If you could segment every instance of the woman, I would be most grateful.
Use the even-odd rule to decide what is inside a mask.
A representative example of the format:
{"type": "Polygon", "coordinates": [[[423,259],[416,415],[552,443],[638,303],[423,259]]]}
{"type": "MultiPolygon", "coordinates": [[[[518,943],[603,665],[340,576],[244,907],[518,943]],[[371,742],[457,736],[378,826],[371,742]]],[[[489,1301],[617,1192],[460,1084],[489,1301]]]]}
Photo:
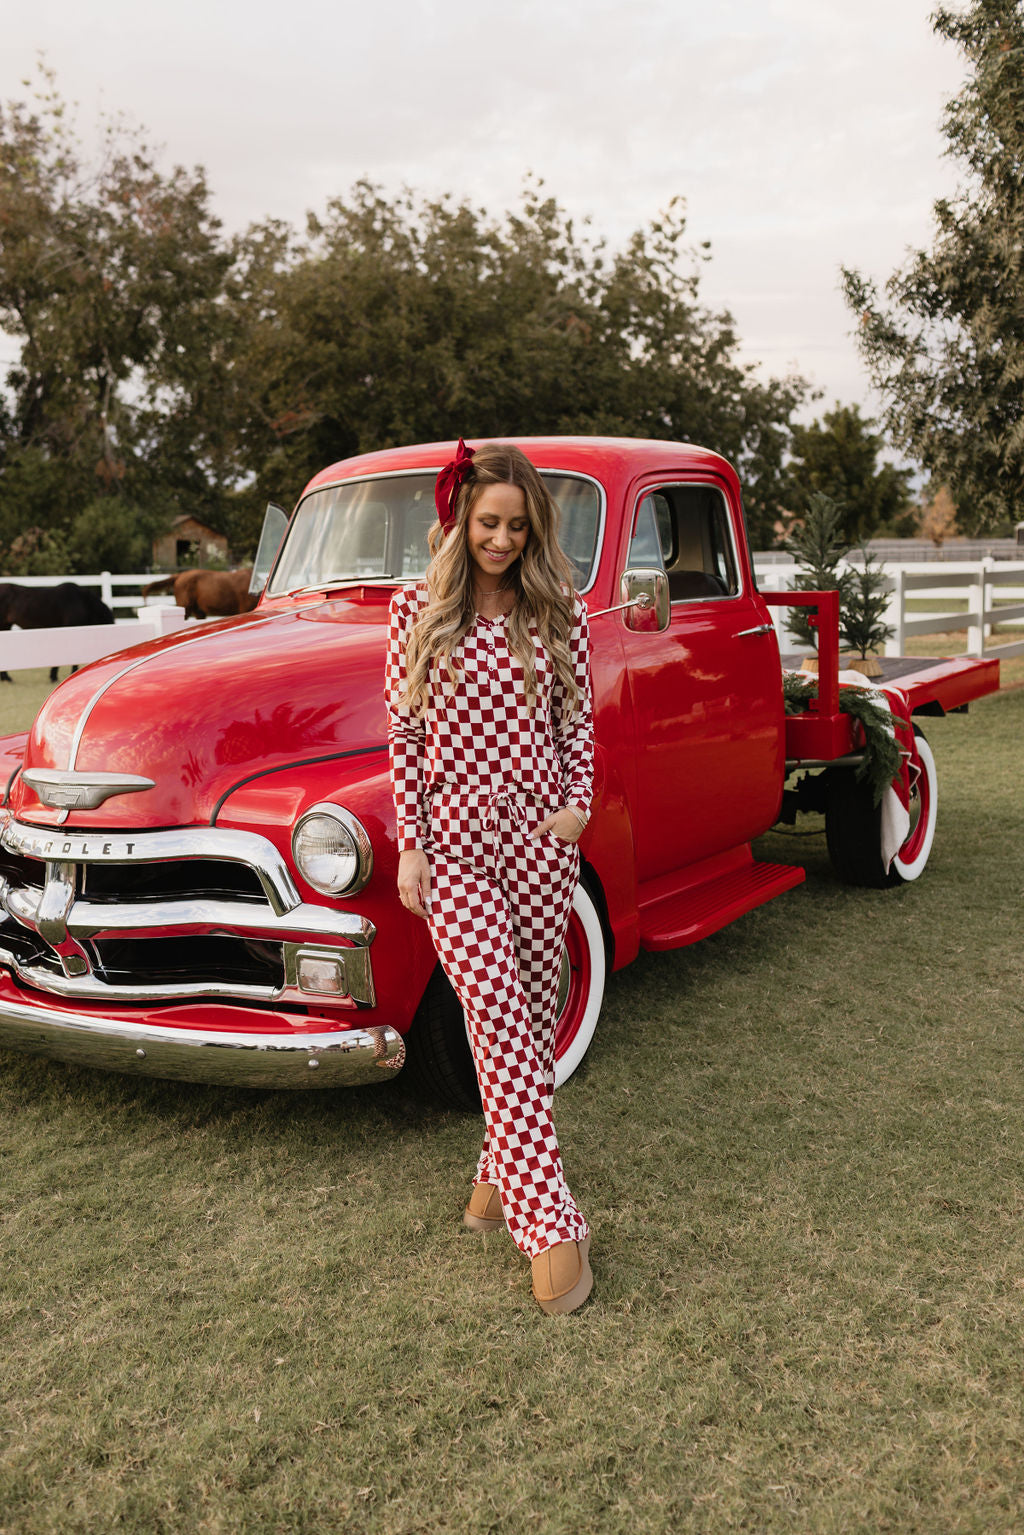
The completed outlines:
{"type": "Polygon", "coordinates": [[[592,1288],[588,1228],[565,1183],[551,1116],[554,1069],[554,1011],[563,941],[580,866],[576,843],[586,826],[592,790],[593,744],[586,609],[573,592],[571,569],[556,540],[557,511],[536,469],[517,447],[499,444],[468,451],[460,439],[457,456],[439,475],[435,492],[438,520],[430,535],[431,561],[422,587],[397,591],[391,605],[387,678],[388,728],[400,854],[398,885],[403,905],[428,921],[435,948],[466,1016],[487,1131],[464,1223],[476,1232],[507,1226],[518,1248],[531,1258],[533,1294],[546,1313],[568,1313],[583,1303],[592,1288]]]}

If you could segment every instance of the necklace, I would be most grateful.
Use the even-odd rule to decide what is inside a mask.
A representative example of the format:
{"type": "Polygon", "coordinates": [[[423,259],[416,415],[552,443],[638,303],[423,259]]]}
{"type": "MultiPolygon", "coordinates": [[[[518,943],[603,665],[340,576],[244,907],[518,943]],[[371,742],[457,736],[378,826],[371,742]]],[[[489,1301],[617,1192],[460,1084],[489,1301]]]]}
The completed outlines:
{"type": "Polygon", "coordinates": [[[511,588],[506,583],[500,583],[496,588],[485,588],[477,585],[475,580],[472,584],[474,606],[479,610],[485,605],[498,607],[499,614],[507,611],[507,599],[511,594],[511,588]]]}

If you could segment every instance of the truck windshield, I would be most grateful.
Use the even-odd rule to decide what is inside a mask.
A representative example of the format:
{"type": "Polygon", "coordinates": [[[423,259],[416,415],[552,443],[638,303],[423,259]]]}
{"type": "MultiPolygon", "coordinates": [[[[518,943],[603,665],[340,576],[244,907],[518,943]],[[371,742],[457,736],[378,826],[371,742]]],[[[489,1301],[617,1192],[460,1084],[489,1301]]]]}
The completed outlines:
{"type": "MultiPolygon", "coordinates": [[[[348,580],[408,580],[422,576],[429,559],[427,535],[436,518],[434,503],[435,471],[421,471],[350,482],[313,491],[299,504],[267,591],[271,596],[348,580]]],[[[601,495],[594,482],[569,474],[545,471],[544,480],[560,511],[559,538],[573,566],[578,588],[585,591],[591,577],[601,521],[601,495]]]]}

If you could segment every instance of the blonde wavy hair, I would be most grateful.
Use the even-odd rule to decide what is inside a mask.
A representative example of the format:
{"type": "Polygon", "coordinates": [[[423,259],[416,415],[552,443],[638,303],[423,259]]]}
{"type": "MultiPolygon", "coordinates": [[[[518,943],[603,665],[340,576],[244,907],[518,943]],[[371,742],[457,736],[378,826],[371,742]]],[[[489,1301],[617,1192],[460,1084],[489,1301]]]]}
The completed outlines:
{"type": "Polygon", "coordinates": [[[516,599],[507,619],[508,646],[523,667],[526,700],[531,709],[536,701],[537,686],[534,641],[529,628],[532,620],[572,713],[579,703],[569,645],[574,603],[572,569],[558,542],[559,511],[536,468],[519,448],[510,444],[487,444],[476,451],[469,474],[457,495],[454,524],[446,537],[438,522],[430,531],[428,543],[432,558],[424,576],[429,599],[415,620],[406,645],[406,688],[402,701],[414,715],[421,715],[427,706],[431,665],[436,662],[453,692],[460,678],[452,654],[476,619],[467,537],[468,517],[486,485],[511,484],[523,490],[529,523],[526,546],[507,577],[516,599]]]}

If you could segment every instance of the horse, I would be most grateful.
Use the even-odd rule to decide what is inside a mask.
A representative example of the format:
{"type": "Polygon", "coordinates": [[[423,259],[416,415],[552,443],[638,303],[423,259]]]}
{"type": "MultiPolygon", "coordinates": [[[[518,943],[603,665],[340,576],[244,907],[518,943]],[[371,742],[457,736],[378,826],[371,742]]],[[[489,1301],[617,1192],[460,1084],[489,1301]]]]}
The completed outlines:
{"type": "Polygon", "coordinates": [[[249,584],[252,572],[250,568],[228,572],[199,569],[188,570],[152,583],[144,587],[142,593],[144,598],[154,593],[173,592],[176,605],[185,609],[186,618],[220,617],[246,613],[254,609],[258,601],[258,594],[249,592],[249,584]]]}
{"type": "MultiPolygon", "coordinates": [[[[0,582],[0,630],[5,631],[16,625],[22,629],[54,628],[83,625],[114,624],[114,616],[109,607],[94,593],[71,582],[64,582],[52,587],[25,587],[9,582],[0,582]]],[[[57,682],[59,670],[55,665],[50,672],[50,682],[57,682]]],[[[12,681],[7,671],[0,671],[0,681],[12,681]]]]}

